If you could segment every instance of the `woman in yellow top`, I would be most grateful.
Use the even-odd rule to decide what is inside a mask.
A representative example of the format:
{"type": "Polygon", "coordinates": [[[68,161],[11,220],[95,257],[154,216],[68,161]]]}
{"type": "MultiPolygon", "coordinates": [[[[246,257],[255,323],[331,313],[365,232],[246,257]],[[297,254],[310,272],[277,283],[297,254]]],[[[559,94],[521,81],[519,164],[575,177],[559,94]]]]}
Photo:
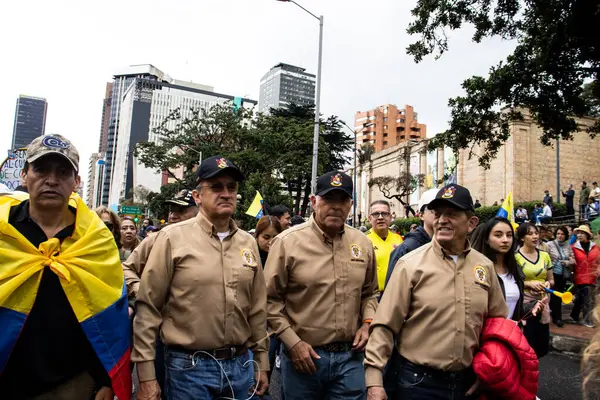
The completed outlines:
{"type": "Polygon", "coordinates": [[[524,308],[529,309],[533,307],[534,303],[541,302],[544,306],[543,312],[527,319],[524,329],[524,334],[539,359],[547,354],[549,349],[549,323],[551,319],[548,306],[549,297],[544,288],[551,288],[554,284],[551,259],[548,253],[537,248],[539,240],[539,232],[537,227],[530,223],[522,223],[516,231],[520,246],[514,257],[525,275],[524,287],[525,291],[524,298],[524,308]]]}

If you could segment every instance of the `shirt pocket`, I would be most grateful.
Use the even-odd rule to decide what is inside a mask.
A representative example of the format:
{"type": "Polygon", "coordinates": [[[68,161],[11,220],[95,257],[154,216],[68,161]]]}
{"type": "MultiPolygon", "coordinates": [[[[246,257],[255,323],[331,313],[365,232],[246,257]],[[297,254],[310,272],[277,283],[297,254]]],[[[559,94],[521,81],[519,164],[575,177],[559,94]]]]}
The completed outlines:
{"type": "Polygon", "coordinates": [[[252,293],[252,289],[257,266],[241,265],[236,271],[236,305],[246,314],[248,313],[251,305],[252,293]]]}
{"type": "Polygon", "coordinates": [[[473,282],[469,288],[469,294],[467,298],[468,302],[467,319],[471,327],[475,328],[482,327],[484,319],[487,315],[489,294],[489,287],[482,284],[480,284],[473,282]]]}

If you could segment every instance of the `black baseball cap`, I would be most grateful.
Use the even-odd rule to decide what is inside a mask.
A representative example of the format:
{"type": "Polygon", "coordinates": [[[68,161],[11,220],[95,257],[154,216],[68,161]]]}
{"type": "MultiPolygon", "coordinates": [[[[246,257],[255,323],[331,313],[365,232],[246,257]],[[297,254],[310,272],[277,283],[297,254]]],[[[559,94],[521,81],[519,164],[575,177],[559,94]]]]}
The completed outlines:
{"type": "Polygon", "coordinates": [[[472,198],[468,189],[462,186],[455,184],[450,184],[439,190],[434,200],[429,203],[427,208],[431,210],[441,205],[449,205],[455,208],[466,211],[474,211],[472,198]]]}
{"type": "Polygon", "coordinates": [[[216,155],[202,161],[196,172],[196,184],[204,180],[215,177],[220,174],[227,173],[231,175],[236,181],[241,182],[245,180],[245,178],[243,174],[235,164],[221,155],[216,155]]]}
{"type": "Polygon", "coordinates": [[[317,179],[316,192],[315,194],[318,196],[322,196],[334,190],[338,190],[342,191],[352,198],[353,196],[353,183],[351,178],[346,174],[342,172],[336,171],[332,171],[324,174],[317,179]]]}
{"type": "Polygon", "coordinates": [[[195,206],[197,205],[192,195],[192,191],[185,189],[176,194],[174,198],[166,201],[165,203],[177,205],[185,207],[195,206]]]}

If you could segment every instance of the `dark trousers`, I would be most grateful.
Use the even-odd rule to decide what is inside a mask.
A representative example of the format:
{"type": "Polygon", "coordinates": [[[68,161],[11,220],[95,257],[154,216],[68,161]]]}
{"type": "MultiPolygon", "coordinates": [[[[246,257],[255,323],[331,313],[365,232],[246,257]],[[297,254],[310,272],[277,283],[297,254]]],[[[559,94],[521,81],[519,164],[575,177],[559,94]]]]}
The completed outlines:
{"type": "Polygon", "coordinates": [[[579,208],[579,220],[581,220],[585,219],[586,209],[586,205],[588,204],[581,205],[580,203],[579,208]]]}
{"type": "Polygon", "coordinates": [[[465,400],[478,398],[478,395],[466,397],[466,393],[474,383],[476,379],[473,370],[469,369],[459,372],[445,372],[414,364],[405,359],[400,359],[398,369],[398,395],[397,399],[408,400],[465,400]]]}
{"type": "Polygon", "coordinates": [[[573,204],[571,204],[567,203],[566,206],[567,211],[567,215],[572,216],[570,215],[574,215],[574,208],[573,204]]]}
{"type": "Polygon", "coordinates": [[[576,285],[575,290],[575,301],[573,309],[571,313],[571,318],[575,321],[579,321],[579,316],[581,311],[583,311],[583,321],[587,323],[592,323],[593,321],[594,298],[595,292],[595,285],[576,285]]]}
{"type": "Polygon", "coordinates": [[[538,358],[538,359],[548,354],[549,348],[549,324],[542,324],[540,321],[541,316],[539,313],[538,316],[529,318],[526,321],[523,332],[529,344],[535,352],[538,358]]]}
{"type": "MultiPolygon", "coordinates": [[[[552,320],[555,321],[562,320],[562,299],[557,296],[553,295],[550,298],[550,305],[552,320]]],[[[565,281],[562,275],[554,275],[555,284],[553,289],[559,292],[564,292],[565,286],[565,281]]]]}

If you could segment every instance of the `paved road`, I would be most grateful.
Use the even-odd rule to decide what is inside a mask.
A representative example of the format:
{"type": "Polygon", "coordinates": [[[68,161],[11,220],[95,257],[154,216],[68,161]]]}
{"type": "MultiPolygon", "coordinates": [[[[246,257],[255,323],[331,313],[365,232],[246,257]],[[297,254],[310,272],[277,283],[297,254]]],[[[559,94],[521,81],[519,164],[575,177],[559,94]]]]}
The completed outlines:
{"type": "MultiPolygon", "coordinates": [[[[538,397],[542,400],[582,400],[580,368],[580,359],[557,353],[551,353],[540,360],[540,382],[538,392],[538,397]]],[[[596,398],[600,400],[600,396],[596,398]]]]}

